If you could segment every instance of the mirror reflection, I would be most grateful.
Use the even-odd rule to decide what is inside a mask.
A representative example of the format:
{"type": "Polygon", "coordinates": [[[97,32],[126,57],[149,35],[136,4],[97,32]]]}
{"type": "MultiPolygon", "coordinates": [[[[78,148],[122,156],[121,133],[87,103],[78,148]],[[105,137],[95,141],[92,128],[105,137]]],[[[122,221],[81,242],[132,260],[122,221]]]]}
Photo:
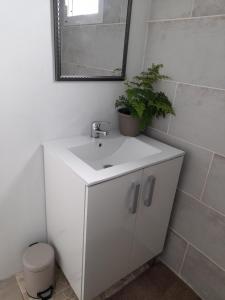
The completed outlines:
{"type": "Polygon", "coordinates": [[[125,75],[127,52],[131,7],[131,0],[57,0],[57,6],[54,10],[56,20],[55,25],[56,60],[56,76],[58,80],[64,80],[69,79],[73,80],[82,79],[122,80],[125,75]]]}

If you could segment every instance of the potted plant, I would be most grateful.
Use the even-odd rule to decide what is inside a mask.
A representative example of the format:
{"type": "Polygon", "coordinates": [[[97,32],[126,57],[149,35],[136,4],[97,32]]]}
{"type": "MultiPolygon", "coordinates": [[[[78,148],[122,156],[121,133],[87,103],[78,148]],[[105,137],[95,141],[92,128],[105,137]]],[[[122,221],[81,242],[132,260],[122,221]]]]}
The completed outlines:
{"type": "Polygon", "coordinates": [[[132,81],[126,81],[125,84],[126,86],[125,95],[120,96],[118,100],[116,100],[115,106],[118,110],[119,116],[119,123],[120,131],[123,135],[130,136],[136,136],[150,125],[154,117],[158,118],[162,116],[164,119],[167,114],[171,114],[175,115],[175,113],[171,103],[168,98],[163,92],[159,92],[155,91],[154,87],[156,83],[160,80],[164,79],[168,79],[168,77],[160,73],[160,69],[163,68],[163,64],[152,64],[151,68],[148,68],[147,72],[143,72],[138,76],[134,77],[132,81]]]}

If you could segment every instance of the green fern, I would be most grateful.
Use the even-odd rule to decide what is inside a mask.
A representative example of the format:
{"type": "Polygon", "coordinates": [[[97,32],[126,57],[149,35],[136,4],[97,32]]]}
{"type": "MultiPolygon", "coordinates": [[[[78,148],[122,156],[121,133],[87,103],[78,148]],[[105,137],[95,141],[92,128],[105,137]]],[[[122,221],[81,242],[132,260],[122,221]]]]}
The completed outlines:
{"type": "Polygon", "coordinates": [[[126,88],[125,95],[120,96],[118,100],[116,100],[115,106],[117,109],[121,109],[126,113],[140,120],[140,129],[143,130],[150,125],[154,117],[158,118],[163,117],[165,118],[167,114],[175,115],[175,113],[171,103],[166,95],[162,92],[156,92],[154,89],[154,84],[161,80],[170,79],[166,76],[161,74],[160,71],[163,66],[162,64],[152,64],[151,68],[148,68],[147,72],[143,72],[138,76],[134,77],[132,81],[125,81],[126,88]]]}

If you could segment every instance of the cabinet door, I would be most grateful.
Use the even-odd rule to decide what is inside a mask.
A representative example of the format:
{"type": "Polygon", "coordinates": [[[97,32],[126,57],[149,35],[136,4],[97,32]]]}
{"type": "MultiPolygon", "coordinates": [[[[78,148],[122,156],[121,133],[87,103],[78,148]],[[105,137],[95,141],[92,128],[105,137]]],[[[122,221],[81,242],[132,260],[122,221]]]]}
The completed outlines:
{"type": "Polygon", "coordinates": [[[131,262],[132,270],[137,268],[159,254],[160,254],[163,249],[173,203],[183,158],[181,157],[144,169],[142,181],[142,193],[139,205],[136,225],[133,252],[131,262]]]}
{"type": "Polygon", "coordinates": [[[86,235],[86,243],[85,247],[86,251],[84,260],[85,260],[83,295],[83,299],[88,300],[92,299],[111,286],[129,273],[129,262],[132,246],[136,216],[136,207],[138,202],[140,185],[142,176],[142,171],[138,171],[97,185],[87,189],[86,235]]]}

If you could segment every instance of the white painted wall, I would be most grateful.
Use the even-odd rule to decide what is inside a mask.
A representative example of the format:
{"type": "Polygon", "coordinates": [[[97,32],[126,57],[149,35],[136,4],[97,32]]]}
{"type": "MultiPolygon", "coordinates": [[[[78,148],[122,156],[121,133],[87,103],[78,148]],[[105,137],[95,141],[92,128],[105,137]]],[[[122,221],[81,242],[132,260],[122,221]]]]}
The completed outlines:
{"type": "MultiPolygon", "coordinates": [[[[42,141],[51,139],[68,137],[78,134],[88,133],[91,121],[101,119],[110,120],[116,127],[116,114],[114,110],[114,101],[122,91],[122,84],[118,82],[71,82],[63,83],[54,81],[51,22],[51,11],[50,0],[13,0],[1,2],[0,17],[0,34],[1,38],[0,57],[0,139],[1,143],[0,152],[0,280],[7,277],[21,269],[21,256],[24,249],[29,243],[39,240],[44,240],[46,236],[43,163],[41,145],[42,141]]],[[[130,50],[128,60],[128,74],[132,75],[140,71],[142,55],[137,55],[143,48],[144,15],[146,6],[149,0],[135,0],[134,5],[130,44],[130,50]]]]}

